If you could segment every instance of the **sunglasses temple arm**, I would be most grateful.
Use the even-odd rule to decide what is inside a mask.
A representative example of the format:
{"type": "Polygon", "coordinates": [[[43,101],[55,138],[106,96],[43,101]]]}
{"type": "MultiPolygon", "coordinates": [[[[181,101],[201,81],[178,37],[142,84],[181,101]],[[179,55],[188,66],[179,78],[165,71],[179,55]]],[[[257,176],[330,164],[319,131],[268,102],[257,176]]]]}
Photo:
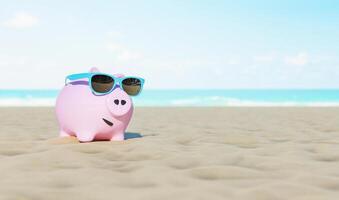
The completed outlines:
{"type": "Polygon", "coordinates": [[[65,78],[65,85],[67,85],[67,80],[73,81],[74,80],[86,78],[89,78],[91,74],[89,73],[81,73],[79,74],[74,74],[70,75],[65,78]]]}

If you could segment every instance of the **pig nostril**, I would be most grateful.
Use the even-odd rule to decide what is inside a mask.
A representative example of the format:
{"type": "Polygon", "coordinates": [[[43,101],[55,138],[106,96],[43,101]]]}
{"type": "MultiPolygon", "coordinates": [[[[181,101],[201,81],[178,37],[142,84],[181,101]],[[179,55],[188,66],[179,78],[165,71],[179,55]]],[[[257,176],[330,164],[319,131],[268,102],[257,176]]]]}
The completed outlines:
{"type": "Polygon", "coordinates": [[[126,104],[126,101],[125,100],[121,100],[121,104],[124,105],[126,104]]]}
{"type": "Polygon", "coordinates": [[[114,102],[116,105],[119,105],[119,100],[117,99],[115,99],[114,102]]]}

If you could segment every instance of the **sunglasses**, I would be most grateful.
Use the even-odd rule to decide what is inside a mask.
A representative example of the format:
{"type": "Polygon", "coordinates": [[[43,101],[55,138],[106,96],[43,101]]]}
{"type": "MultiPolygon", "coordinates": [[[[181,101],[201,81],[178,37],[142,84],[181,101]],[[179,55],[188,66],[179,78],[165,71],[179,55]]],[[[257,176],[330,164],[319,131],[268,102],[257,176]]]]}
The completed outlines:
{"type": "Polygon", "coordinates": [[[108,94],[112,92],[117,84],[129,95],[132,96],[136,96],[141,93],[142,87],[143,89],[144,79],[137,77],[115,77],[111,75],[107,74],[99,73],[81,73],[77,74],[73,74],[66,77],[65,84],[67,84],[67,80],[73,81],[75,80],[87,78],[89,80],[90,84],[89,84],[91,89],[95,94],[102,95],[108,94]]]}

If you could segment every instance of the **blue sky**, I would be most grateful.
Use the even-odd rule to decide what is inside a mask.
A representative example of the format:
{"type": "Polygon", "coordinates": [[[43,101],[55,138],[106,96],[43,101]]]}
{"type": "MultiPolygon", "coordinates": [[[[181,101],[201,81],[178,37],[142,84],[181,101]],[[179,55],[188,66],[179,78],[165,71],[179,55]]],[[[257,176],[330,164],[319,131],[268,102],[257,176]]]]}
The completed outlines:
{"type": "Polygon", "coordinates": [[[98,66],[103,72],[142,76],[146,79],[146,88],[152,89],[185,88],[221,89],[238,88],[339,88],[339,1],[286,0],[276,1],[226,1],[171,0],[153,1],[149,0],[139,1],[32,1],[4,1],[0,0],[0,67],[2,74],[0,81],[0,89],[10,88],[61,88],[66,74],[88,71],[91,66],[98,66]]]}

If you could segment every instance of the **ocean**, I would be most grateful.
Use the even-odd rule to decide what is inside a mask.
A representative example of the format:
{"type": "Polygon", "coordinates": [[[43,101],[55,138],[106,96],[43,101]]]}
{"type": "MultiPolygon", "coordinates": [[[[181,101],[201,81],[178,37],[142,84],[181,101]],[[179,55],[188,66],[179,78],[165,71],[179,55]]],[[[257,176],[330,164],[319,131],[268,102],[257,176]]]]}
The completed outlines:
{"type": "MultiPolygon", "coordinates": [[[[133,97],[133,101],[136,106],[186,106],[190,106],[194,107],[199,106],[205,107],[218,106],[339,106],[339,89],[317,89],[297,90],[293,89],[275,90],[236,89],[234,90],[144,90],[138,97],[133,97]]],[[[59,90],[0,90],[0,106],[4,107],[11,106],[54,106],[56,98],[58,94],[59,90]]]]}

